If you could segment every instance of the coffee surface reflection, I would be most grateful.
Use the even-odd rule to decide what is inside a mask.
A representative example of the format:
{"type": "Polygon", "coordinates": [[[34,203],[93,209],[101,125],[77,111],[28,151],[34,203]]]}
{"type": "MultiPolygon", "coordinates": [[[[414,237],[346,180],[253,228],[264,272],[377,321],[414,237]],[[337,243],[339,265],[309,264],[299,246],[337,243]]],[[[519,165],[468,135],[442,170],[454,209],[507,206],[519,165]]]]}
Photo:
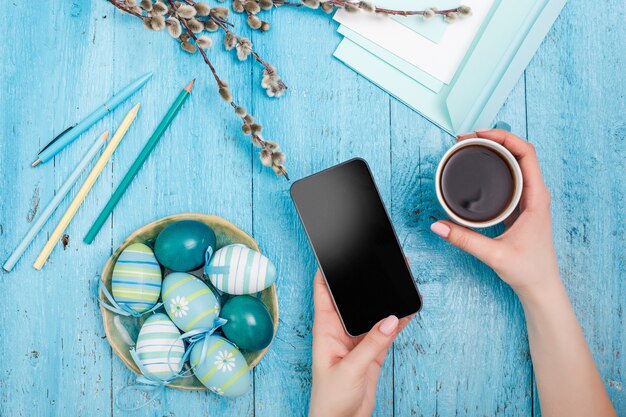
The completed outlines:
{"type": "Polygon", "coordinates": [[[443,198],[450,209],[458,216],[473,222],[483,222],[496,218],[506,210],[513,197],[515,188],[515,181],[511,168],[505,159],[492,149],[478,145],[473,145],[460,148],[451,155],[444,165],[441,176],[441,190],[443,198]]]}

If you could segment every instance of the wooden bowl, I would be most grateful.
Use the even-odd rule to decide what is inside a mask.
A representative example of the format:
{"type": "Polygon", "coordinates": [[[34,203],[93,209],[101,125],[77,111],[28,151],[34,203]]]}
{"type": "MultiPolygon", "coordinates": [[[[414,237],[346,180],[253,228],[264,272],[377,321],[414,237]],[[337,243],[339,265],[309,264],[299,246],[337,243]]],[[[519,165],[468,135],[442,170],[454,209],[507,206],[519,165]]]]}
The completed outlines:
{"type": "MultiPolygon", "coordinates": [[[[211,227],[216,235],[216,243],[217,249],[229,244],[240,243],[245,245],[254,250],[259,251],[258,245],[253,238],[233,224],[222,218],[210,215],[197,213],[183,213],[162,218],[142,227],[131,234],[115,251],[105,265],[101,278],[110,293],[113,268],[119,256],[126,247],[137,242],[144,243],[153,248],[155,239],[164,228],[171,223],[182,220],[194,220],[202,222],[211,227]]],[[[139,375],[141,373],[129,353],[130,348],[134,346],[140,329],[147,316],[139,318],[120,316],[101,306],[102,316],[106,337],[115,353],[129,369],[139,375]]],[[[273,321],[275,335],[278,324],[278,305],[275,284],[255,295],[267,306],[273,321]]],[[[167,386],[187,390],[203,390],[207,388],[194,376],[183,378],[179,378],[167,386]]],[[[250,369],[257,365],[269,347],[263,350],[250,352],[242,351],[250,369]]],[[[213,288],[208,280],[203,279],[201,268],[190,273],[196,276],[213,288]]],[[[103,293],[99,291],[100,300],[106,301],[103,293]]],[[[165,269],[164,276],[170,271],[165,269]]],[[[164,312],[162,307],[158,311],[164,312]]]]}

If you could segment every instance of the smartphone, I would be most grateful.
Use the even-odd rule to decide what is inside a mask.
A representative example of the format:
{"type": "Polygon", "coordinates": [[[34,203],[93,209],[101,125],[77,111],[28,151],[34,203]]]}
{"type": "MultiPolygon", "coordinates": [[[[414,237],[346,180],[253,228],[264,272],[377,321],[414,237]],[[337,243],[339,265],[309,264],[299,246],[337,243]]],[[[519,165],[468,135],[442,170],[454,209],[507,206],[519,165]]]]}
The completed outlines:
{"type": "Polygon", "coordinates": [[[366,160],[355,158],[295,182],[291,187],[291,195],[346,332],[353,337],[367,332],[379,321],[393,314],[400,318],[419,312],[422,300],[401,247],[366,160]]]}

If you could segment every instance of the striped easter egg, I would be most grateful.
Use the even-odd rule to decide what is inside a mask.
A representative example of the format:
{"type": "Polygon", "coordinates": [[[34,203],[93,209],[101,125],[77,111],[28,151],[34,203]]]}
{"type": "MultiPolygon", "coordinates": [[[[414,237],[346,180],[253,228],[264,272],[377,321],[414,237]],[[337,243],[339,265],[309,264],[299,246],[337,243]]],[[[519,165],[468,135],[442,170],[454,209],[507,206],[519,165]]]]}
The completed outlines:
{"type": "Polygon", "coordinates": [[[276,270],[274,264],[266,257],[242,244],[232,244],[221,248],[214,254],[205,268],[205,273],[215,287],[221,291],[231,294],[239,295],[244,294],[252,294],[264,290],[273,284],[276,278],[276,270]]]}
{"type": "Polygon", "coordinates": [[[118,304],[126,306],[138,313],[142,313],[153,307],[159,299],[161,288],[162,276],[160,267],[153,252],[147,245],[140,243],[134,243],[125,248],[118,258],[114,267],[112,275],[112,293],[114,298],[118,304]]]}
{"type": "Polygon", "coordinates": [[[206,284],[196,277],[190,274],[181,272],[175,272],[166,276],[163,282],[162,291],[162,300],[167,313],[171,319],[179,328],[185,332],[196,329],[203,328],[212,327],[216,318],[219,316],[220,308],[218,301],[212,290],[206,284]]]}
{"type": "Polygon", "coordinates": [[[205,386],[210,390],[220,395],[227,397],[236,397],[242,395],[249,390],[251,383],[251,378],[247,362],[239,350],[231,343],[222,337],[215,335],[209,336],[206,344],[201,341],[195,344],[191,351],[190,362],[194,370],[194,374],[200,381],[205,386]],[[203,347],[205,350],[205,355],[204,360],[200,362],[203,347]]]}
{"type": "Polygon", "coordinates": [[[182,359],[184,354],[184,342],[178,339],[180,332],[168,316],[162,313],[158,313],[150,316],[144,323],[141,328],[138,337],[135,350],[144,368],[152,375],[164,381],[169,379],[181,370],[183,365],[182,359]]]}

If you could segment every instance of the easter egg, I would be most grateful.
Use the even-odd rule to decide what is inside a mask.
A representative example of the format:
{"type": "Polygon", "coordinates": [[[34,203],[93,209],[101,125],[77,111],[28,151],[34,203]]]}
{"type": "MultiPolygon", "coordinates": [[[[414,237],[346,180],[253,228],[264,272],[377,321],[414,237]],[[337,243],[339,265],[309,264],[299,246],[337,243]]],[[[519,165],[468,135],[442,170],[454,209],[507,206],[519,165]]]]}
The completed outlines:
{"type": "Polygon", "coordinates": [[[112,274],[112,295],[118,304],[126,306],[138,313],[142,313],[153,307],[159,299],[161,289],[162,277],[161,270],[153,252],[147,245],[140,243],[134,243],[125,248],[118,258],[114,267],[112,274]]]}
{"type": "Polygon", "coordinates": [[[257,298],[247,295],[233,297],[224,304],[221,311],[220,316],[228,321],[220,328],[228,339],[237,345],[240,349],[252,351],[261,350],[268,346],[272,340],[274,330],[272,318],[269,312],[261,300],[257,298]]]}
{"type": "Polygon", "coordinates": [[[183,357],[185,349],[183,341],[178,339],[180,332],[167,315],[160,313],[150,316],[141,327],[136,344],[135,350],[144,368],[152,375],[162,380],[167,380],[180,371],[183,365],[183,357]]]}
{"type": "Polygon", "coordinates": [[[185,332],[196,329],[203,328],[212,327],[216,318],[219,316],[220,309],[218,301],[214,293],[206,284],[196,277],[187,273],[176,272],[167,275],[163,281],[162,292],[162,297],[164,308],[171,319],[179,328],[185,332]]]}
{"type": "Polygon", "coordinates": [[[233,244],[221,248],[214,253],[204,271],[211,281],[214,286],[221,291],[235,295],[256,293],[265,289],[274,283],[276,276],[276,269],[272,262],[266,257],[242,244],[233,244]]]}
{"type": "Polygon", "coordinates": [[[209,247],[214,252],[216,241],[216,237],[214,231],[208,226],[202,222],[191,220],[185,220],[172,223],[163,229],[159,234],[155,242],[155,255],[159,262],[164,266],[174,271],[191,271],[203,266],[205,259],[205,253],[209,247]]]}
{"type": "Polygon", "coordinates": [[[208,336],[207,343],[198,342],[193,346],[190,356],[190,363],[193,367],[195,376],[210,390],[220,395],[228,397],[236,397],[241,395],[249,390],[251,383],[251,378],[247,362],[239,350],[232,344],[222,337],[215,335],[208,336]],[[202,355],[203,347],[205,354],[204,360],[200,362],[202,355]]]}

